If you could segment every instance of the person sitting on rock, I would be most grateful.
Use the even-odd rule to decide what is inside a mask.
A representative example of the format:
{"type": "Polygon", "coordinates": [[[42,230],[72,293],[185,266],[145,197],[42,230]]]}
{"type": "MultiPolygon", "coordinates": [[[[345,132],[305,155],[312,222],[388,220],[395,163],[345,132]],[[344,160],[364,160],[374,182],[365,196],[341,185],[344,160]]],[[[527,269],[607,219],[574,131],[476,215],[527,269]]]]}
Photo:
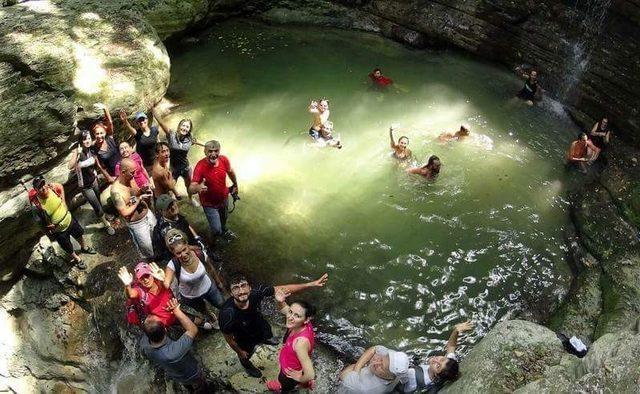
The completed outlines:
{"type": "Polygon", "coordinates": [[[267,381],[266,386],[270,391],[279,392],[291,392],[299,386],[313,389],[315,373],[311,357],[315,342],[315,335],[311,321],[315,313],[315,307],[304,301],[296,301],[290,305],[286,304],[286,299],[290,294],[279,288],[275,293],[279,311],[286,316],[285,324],[287,330],[284,336],[283,345],[279,354],[280,371],[277,380],[267,381]]]}
{"type": "Polygon", "coordinates": [[[408,137],[404,136],[400,137],[396,145],[393,134],[394,128],[392,125],[389,129],[390,145],[391,149],[393,150],[392,155],[394,158],[400,161],[406,161],[411,159],[412,155],[412,151],[408,147],[409,141],[408,137]]]}
{"type": "Polygon", "coordinates": [[[408,381],[400,387],[400,392],[411,393],[415,391],[424,392],[436,392],[442,388],[446,382],[457,380],[459,372],[459,367],[457,357],[455,353],[457,347],[459,334],[474,329],[471,320],[456,325],[451,333],[445,348],[446,353],[445,356],[434,356],[427,358],[426,363],[415,366],[411,366],[408,371],[408,381]]]}
{"type": "Polygon", "coordinates": [[[153,248],[155,255],[155,261],[165,263],[174,256],[171,252],[165,242],[167,232],[173,229],[180,230],[185,234],[188,244],[194,246],[199,245],[202,240],[184,216],[179,213],[179,207],[177,202],[174,198],[167,194],[163,194],[158,197],[155,206],[158,213],[156,217],[157,222],[153,232],[153,248]]]}
{"type": "Polygon", "coordinates": [[[94,249],[86,245],[84,238],[84,229],[72,215],[67,206],[65,200],[65,195],[63,186],[58,183],[51,183],[47,184],[43,176],[38,176],[33,179],[32,184],[33,188],[28,191],[28,196],[34,215],[51,241],[57,241],[61,248],[70,256],[72,261],[80,269],[85,269],[86,265],[81,259],[75,251],[70,237],[76,238],[81,247],[79,253],[96,254],[94,249]]]}
{"type": "Polygon", "coordinates": [[[174,318],[178,320],[185,331],[179,339],[174,341],[167,334],[167,326],[161,321],[153,316],[148,317],[145,321],[143,327],[144,334],[140,339],[139,343],[142,354],[155,365],[163,369],[167,377],[186,386],[190,392],[209,392],[208,384],[201,368],[191,351],[194,339],[198,332],[198,328],[182,311],[178,302],[174,297],[167,301],[166,309],[174,318]]]}
{"type": "Polygon", "coordinates": [[[581,172],[586,173],[587,169],[587,165],[593,164],[598,157],[601,149],[594,145],[588,138],[587,133],[580,133],[577,140],[572,142],[566,156],[568,164],[577,166],[581,172]]]}
{"type": "MultiPolygon", "coordinates": [[[[221,291],[222,285],[215,268],[209,265],[209,270],[213,273],[214,281],[212,281],[207,272],[206,266],[208,262],[202,253],[197,253],[187,244],[186,235],[177,229],[166,241],[174,256],[168,263],[164,272],[164,286],[168,288],[175,277],[178,284],[178,289],[181,302],[206,316],[208,315],[205,301],[219,310],[225,301],[221,291]]],[[[195,322],[209,331],[212,327],[211,323],[206,318],[202,319],[198,318],[195,322]]]]}
{"type": "Polygon", "coordinates": [[[82,131],[79,137],[78,148],[73,150],[68,163],[68,168],[75,171],[79,188],[86,200],[91,206],[95,214],[103,224],[108,235],[114,235],[115,231],[111,224],[106,218],[100,199],[100,189],[98,183],[98,177],[96,169],[98,166],[98,160],[91,149],[93,142],[89,131],[82,131]]]}
{"type": "Polygon", "coordinates": [[[136,141],[136,150],[142,158],[143,162],[145,168],[150,169],[153,165],[155,157],[155,148],[158,141],[158,127],[154,126],[149,126],[149,119],[144,112],[137,112],[134,117],[138,129],[134,128],[129,122],[127,114],[124,110],[120,110],[120,118],[136,141]]]}
{"type": "Polygon", "coordinates": [[[389,86],[393,84],[393,80],[383,75],[380,68],[376,68],[368,75],[373,84],[374,87],[381,89],[385,89],[389,86]]]}
{"type": "MultiPolygon", "coordinates": [[[[132,159],[136,166],[134,176],[134,180],[136,184],[139,188],[144,188],[150,185],[153,189],[153,185],[150,180],[151,178],[147,171],[144,167],[142,159],[138,153],[133,151],[133,149],[130,144],[126,141],[120,143],[119,148],[122,159],[132,159]]],[[[115,169],[115,173],[116,177],[120,175],[121,169],[121,162],[117,162],[115,169]]],[[[115,177],[109,182],[112,183],[115,181],[115,177]]]]}
{"type": "Polygon", "coordinates": [[[439,174],[441,166],[441,161],[437,156],[433,155],[428,159],[428,163],[420,167],[414,167],[406,169],[406,172],[412,174],[417,174],[422,176],[427,179],[432,180],[436,178],[439,174]]]}
{"type": "Polygon", "coordinates": [[[590,138],[595,145],[601,149],[603,149],[610,143],[611,135],[612,135],[607,117],[603,117],[601,120],[595,123],[590,133],[590,138]]]}
{"type": "Polygon", "coordinates": [[[120,162],[121,156],[116,142],[113,136],[113,123],[108,108],[103,103],[98,103],[93,106],[99,110],[103,110],[104,117],[93,125],[91,128],[94,140],[93,151],[95,155],[99,157],[99,168],[106,179],[115,175],[115,165],[120,162]]]}
{"type": "Polygon", "coordinates": [[[173,179],[177,182],[180,177],[182,177],[188,193],[191,204],[195,206],[199,205],[195,195],[188,192],[188,188],[191,183],[192,170],[188,158],[188,154],[193,144],[197,144],[196,139],[192,136],[193,132],[193,125],[191,119],[183,119],[179,121],[177,128],[177,132],[175,132],[168,127],[157,114],[154,108],[153,115],[159,125],[161,130],[165,133],[170,150],[170,155],[171,159],[170,164],[173,179]]]}
{"type": "Polygon", "coordinates": [[[264,318],[260,311],[262,300],[266,297],[274,296],[276,289],[282,290],[287,294],[293,294],[306,289],[324,286],[328,278],[326,272],[317,280],[302,284],[295,284],[272,286],[261,284],[253,288],[244,275],[236,274],[229,280],[229,289],[232,297],[227,299],[220,310],[218,319],[221,330],[228,344],[237,354],[241,364],[250,376],[258,378],[262,376],[261,371],[252,364],[250,359],[254,352],[257,345],[262,344],[277,345],[278,341],[274,339],[270,325],[264,318]]]}
{"type": "Polygon", "coordinates": [[[165,142],[160,142],[156,144],[156,157],[153,164],[152,172],[152,176],[155,186],[154,193],[156,197],[162,194],[170,194],[177,198],[178,194],[175,188],[176,183],[172,175],[169,163],[170,153],[169,145],[165,142]]]}
{"type": "Polygon", "coordinates": [[[521,72],[521,76],[526,79],[525,83],[522,89],[518,92],[517,97],[525,101],[529,106],[533,106],[535,102],[540,100],[543,90],[539,85],[537,77],[537,70],[531,70],[528,74],[522,71],[521,66],[515,69],[517,72],[521,72]]]}
{"type": "Polygon", "coordinates": [[[405,384],[408,380],[409,358],[405,353],[388,349],[379,345],[371,347],[364,352],[355,364],[350,365],[343,370],[340,375],[341,384],[337,392],[341,394],[380,394],[393,392],[396,387],[401,384],[405,384]]]}
{"type": "Polygon", "coordinates": [[[447,142],[453,140],[457,141],[461,141],[470,136],[470,127],[466,124],[462,124],[459,130],[454,133],[443,133],[439,135],[438,139],[442,142],[447,142]]]}
{"type": "Polygon", "coordinates": [[[156,224],[156,219],[149,207],[148,200],[153,197],[149,188],[144,189],[138,188],[134,181],[134,177],[136,166],[134,161],[129,158],[121,161],[121,173],[111,187],[111,199],[118,212],[124,219],[140,256],[144,259],[149,259],[154,256],[152,240],[152,236],[153,230],[156,224]]]}
{"type": "Polygon", "coordinates": [[[119,278],[123,282],[128,299],[128,306],[131,310],[127,311],[128,322],[131,324],[142,324],[151,316],[156,320],[162,323],[165,327],[169,327],[175,323],[175,315],[171,311],[167,309],[169,300],[174,297],[170,288],[164,286],[164,271],[158,267],[155,263],[149,264],[145,262],[141,262],[136,265],[134,272],[136,281],[128,271],[126,267],[121,267],[118,273],[119,278]]]}

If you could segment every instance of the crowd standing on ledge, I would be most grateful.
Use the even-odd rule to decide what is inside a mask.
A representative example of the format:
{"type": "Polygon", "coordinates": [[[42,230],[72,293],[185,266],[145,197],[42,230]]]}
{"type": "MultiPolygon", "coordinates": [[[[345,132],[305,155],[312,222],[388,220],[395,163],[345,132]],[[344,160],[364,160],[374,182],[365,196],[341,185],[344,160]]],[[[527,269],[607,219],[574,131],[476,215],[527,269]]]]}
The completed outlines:
{"type": "MultiPolygon", "coordinates": [[[[276,378],[267,382],[267,389],[276,392],[287,392],[302,388],[313,389],[316,373],[312,361],[315,339],[313,324],[316,309],[309,303],[299,299],[287,304],[288,297],[304,290],[323,287],[327,283],[328,274],[308,283],[280,285],[251,284],[244,274],[230,275],[227,284],[213,262],[221,260],[179,211],[176,182],[181,176],[186,184],[188,201],[195,206],[201,206],[213,239],[227,234],[228,196],[239,199],[237,177],[229,159],[221,153],[221,144],[215,139],[200,145],[193,136],[193,123],[188,119],[179,120],[176,131],[169,128],[154,110],[150,111],[160,126],[151,126],[152,120],[143,112],[135,113],[133,127],[125,110],[119,110],[119,116],[130,138],[117,142],[109,109],[103,103],[94,106],[105,115],[78,135],[78,144],[70,155],[68,167],[75,172],[80,190],[109,235],[116,233],[109,215],[118,214],[127,227],[140,258],[133,273],[122,266],[118,273],[127,296],[126,313],[128,323],[142,328],[140,347],[143,354],[173,379],[195,392],[208,391],[206,375],[190,351],[200,328],[207,331],[218,326],[230,348],[234,350],[248,375],[257,378],[263,374],[250,360],[258,345],[281,346],[279,357],[280,372],[276,378]],[[282,341],[274,337],[270,326],[261,313],[262,300],[274,296],[280,312],[285,315],[286,333],[282,341]],[[195,145],[204,147],[204,157],[191,169],[187,153],[195,145]],[[110,203],[103,206],[100,200],[99,173],[109,186],[110,203]],[[184,332],[176,341],[167,334],[168,327],[180,325],[184,332]],[[160,129],[167,141],[158,141],[160,129]],[[210,313],[211,307],[218,309],[217,315],[210,313]]],[[[378,345],[367,349],[357,361],[340,373],[339,393],[372,393],[437,391],[445,382],[457,378],[459,367],[455,353],[459,334],[473,329],[473,324],[469,321],[455,325],[446,347],[446,355],[429,357],[424,363],[414,365],[407,354],[378,345]]],[[[50,239],[57,242],[79,269],[87,268],[79,254],[96,254],[83,240],[84,229],[67,208],[63,185],[46,182],[42,176],[36,176],[27,192],[34,216],[50,239]],[[75,238],[81,247],[76,252],[70,238],[75,238]]],[[[571,145],[566,156],[567,163],[583,172],[596,160],[609,143],[612,135],[608,119],[604,117],[587,133],[581,133],[571,145]]],[[[308,134],[320,146],[342,147],[340,139],[334,138],[328,99],[310,101],[308,110],[314,118],[308,134]]],[[[526,80],[517,97],[531,105],[540,100],[543,92],[535,70],[523,71],[518,69],[526,80]]],[[[396,143],[393,126],[389,130],[391,157],[405,163],[413,157],[408,136],[401,136],[396,143]]],[[[420,175],[426,179],[435,180],[440,172],[441,160],[433,154],[425,165],[405,169],[407,173],[420,175]]],[[[372,86],[383,91],[395,83],[377,68],[368,75],[372,86]]],[[[464,124],[454,133],[442,133],[437,139],[442,142],[463,141],[471,134],[469,126],[464,124]]]]}

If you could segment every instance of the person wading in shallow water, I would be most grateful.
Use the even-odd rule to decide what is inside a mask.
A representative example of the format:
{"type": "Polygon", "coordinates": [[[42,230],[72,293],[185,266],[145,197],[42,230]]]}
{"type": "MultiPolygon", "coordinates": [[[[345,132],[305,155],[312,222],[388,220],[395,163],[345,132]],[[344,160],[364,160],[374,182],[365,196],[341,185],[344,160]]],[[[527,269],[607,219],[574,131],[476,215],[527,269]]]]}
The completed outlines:
{"type": "Polygon", "coordinates": [[[393,80],[383,75],[380,68],[376,68],[368,75],[373,84],[373,86],[380,89],[384,89],[393,84],[393,80]]]}
{"type": "Polygon", "coordinates": [[[274,296],[277,288],[287,294],[293,294],[306,289],[324,286],[329,276],[325,273],[318,279],[309,283],[272,286],[260,284],[253,288],[244,275],[238,274],[232,276],[229,282],[229,289],[231,293],[231,298],[227,299],[220,310],[218,319],[221,330],[228,344],[237,354],[241,364],[249,375],[257,378],[262,376],[261,371],[252,364],[250,359],[254,352],[257,345],[262,344],[277,345],[279,341],[273,338],[271,327],[261,314],[260,309],[261,303],[264,298],[274,296]]]}
{"type": "Polygon", "coordinates": [[[321,138],[323,125],[329,120],[330,113],[329,106],[329,101],[326,99],[322,99],[318,101],[311,101],[309,107],[308,111],[313,115],[313,124],[309,130],[309,134],[313,139],[315,141],[321,138]]]}
{"type": "Polygon", "coordinates": [[[65,196],[63,186],[58,183],[53,183],[47,184],[45,180],[42,176],[38,176],[32,181],[33,188],[28,191],[29,200],[34,214],[45,231],[51,241],[57,241],[60,246],[72,259],[79,269],[85,269],[86,265],[75,252],[71,241],[71,237],[75,238],[81,246],[80,253],[92,254],[96,254],[96,251],[86,245],[83,235],[84,229],[71,214],[65,202],[65,196]]]}
{"type": "Polygon", "coordinates": [[[590,141],[585,133],[580,133],[577,140],[573,141],[570,146],[566,156],[568,164],[577,166],[582,173],[587,173],[587,165],[593,164],[597,159],[601,149],[596,146],[590,141]]]}
{"type": "Polygon", "coordinates": [[[394,139],[393,133],[394,129],[393,126],[389,128],[390,146],[393,151],[392,155],[396,159],[400,161],[406,161],[411,159],[412,155],[412,151],[408,147],[409,141],[408,137],[404,136],[400,137],[397,144],[394,139]]]}
{"type": "MultiPolygon", "coordinates": [[[[525,101],[529,106],[533,106],[535,102],[540,100],[543,90],[539,85],[537,77],[537,71],[531,70],[529,74],[522,72],[521,76],[526,79],[525,83],[522,89],[518,92],[517,97],[525,101]]],[[[515,70],[520,73],[522,69],[519,67],[515,70]]]]}
{"type": "Polygon", "coordinates": [[[152,241],[152,233],[156,223],[156,219],[148,206],[147,200],[153,196],[149,189],[142,189],[138,188],[134,181],[134,176],[136,168],[136,164],[130,159],[123,159],[121,163],[121,173],[111,187],[111,198],[116,208],[126,223],[138,252],[142,258],[149,259],[154,256],[152,241]]]}
{"type": "Polygon", "coordinates": [[[609,127],[609,122],[607,117],[603,117],[601,120],[595,123],[590,133],[590,138],[592,141],[598,148],[603,149],[610,143],[612,133],[609,127]]]}
{"type": "Polygon", "coordinates": [[[155,158],[152,170],[152,177],[155,185],[154,194],[157,197],[163,194],[171,194],[174,198],[178,196],[175,187],[176,183],[172,175],[169,164],[170,156],[170,149],[168,144],[164,142],[159,142],[156,146],[156,158],[155,158]]]}
{"type": "Polygon", "coordinates": [[[440,159],[436,156],[432,155],[429,159],[427,164],[420,167],[415,167],[406,169],[407,173],[420,175],[427,179],[433,180],[438,176],[440,171],[441,165],[440,159]]]}

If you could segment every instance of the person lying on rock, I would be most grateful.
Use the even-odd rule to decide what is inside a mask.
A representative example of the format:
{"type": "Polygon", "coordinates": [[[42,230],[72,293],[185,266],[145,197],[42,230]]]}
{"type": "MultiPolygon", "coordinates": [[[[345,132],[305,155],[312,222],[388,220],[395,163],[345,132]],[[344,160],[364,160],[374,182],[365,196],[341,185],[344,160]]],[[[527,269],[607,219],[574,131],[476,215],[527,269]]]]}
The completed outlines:
{"type": "Polygon", "coordinates": [[[185,331],[179,339],[174,341],[167,334],[167,326],[153,315],[146,318],[143,327],[144,334],[140,339],[140,347],[142,354],[158,367],[163,369],[167,377],[186,386],[190,392],[209,392],[208,385],[202,369],[191,351],[194,339],[198,332],[198,328],[182,311],[178,302],[174,297],[167,301],[166,309],[174,318],[178,320],[185,331]]]}
{"type": "Polygon", "coordinates": [[[517,67],[516,70],[526,80],[524,85],[522,89],[518,92],[517,97],[525,101],[528,106],[533,106],[535,102],[541,100],[541,98],[543,91],[538,82],[536,70],[532,70],[528,73],[524,72],[521,67],[517,67]]]}
{"type": "MultiPolygon", "coordinates": [[[[169,288],[174,277],[178,284],[180,302],[207,316],[208,314],[205,302],[220,310],[225,300],[221,291],[222,284],[214,268],[209,265],[209,271],[213,273],[214,281],[210,278],[206,268],[208,261],[202,253],[198,253],[189,246],[186,235],[178,230],[172,230],[166,242],[174,256],[168,263],[164,271],[164,287],[169,288]]],[[[195,323],[209,331],[214,326],[206,319],[196,318],[195,323]]]]}
{"type": "Polygon", "coordinates": [[[173,255],[166,243],[165,239],[168,231],[174,229],[179,230],[185,234],[188,244],[194,246],[200,246],[199,244],[202,240],[184,216],[180,214],[179,206],[176,200],[168,194],[162,194],[157,198],[155,206],[157,211],[156,222],[153,233],[153,248],[155,255],[154,260],[163,264],[173,257],[173,255]]]}
{"type": "Polygon", "coordinates": [[[577,140],[572,142],[567,153],[566,157],[568,164],[578,167],[582,173],[587,173],[587,165],[593,164],[598,157],[601,149],[594,145],[589,139],[586,133],[580,133],[577,140]]]}
{"type": "Polygon", "coordinates": [[[151,259],[154,255],[152,241],[152,236],[153,230],[156,224],[156,219],[149,207],[148,200],[153,196],[149,188],[138,188],[134,180],[134,176],[137,167],[135,162],[129,158],[121,160],[121,172],[111,187],[111,198],[115,207],[126,223],[140,257],[144,259],[151,259]]]}
{"type": "Polygon", "coordinates": [[[286,317],[285,324],[287,330],[284,336],[283,345],[279,353],[279,362],[280,370],[277,380],[267,381],[266,386],[270,391],[279,392],[291,392],[298,387],[313,389],[315,373],[311,357],[314,347],[315,335],[311,321],[315,314],[315,308],[310,304],[304,301],[297,301],[288,306],[285,299],[291,294],[279,288],[275,293],[275,297],[278,304],[278,308],[286,317]]]}
{"type": "Polygon", "coordinates": [[[444,133],[440,134],[438,138],[440,142],[447,142],[453,140],[457,141],[461,141],[465,139],[470,136],[470,127],[466,124],[462,124],[459,130],[454,133],[444,133]]]}
{"type": "Polygon", "coordinates": [[[262,376],[261,371],[253,365],[250,359],[254,352],[257,345],[262,344],[276,345],[280,342],[273,338],[271,327],[260,312],[261,303],[264,298],[274,296],[277,290],[281,290],[286,294],[293,294],[309,288],[323,287],[327,281],[328,276],[325,272],[319,279],[307,283],[272,286],[260,284],[253,289],[244,275],[238,274],[232,276],[228,284],[231,296],[223,305],[219,313],[219,322],[220,328],[228,344],[237,354],[241,364],[249,375],[257,378],[262,376]]]}
{"type": "Polygon", "coordinates": [[[158,142],[155,149],[156,155],[152,169],[152,176],[155,188],[154,193],[156,197],[162,194],[170,194],[177,198],[178,194],[175,188],[176,183],[174,179],[169,165],[170,153],[169,145],[165,142],[158,142]]]}
{"type": "Polygon", "coordinates": [[[408,371],[408,381],[398,388],[400,392],[411,393],[415,391],[423,392],[436,392],[442,388],[447,382],[457,379],[459,372],[459,366],[455,351],[457,347],[458,337],[461,333],[474,329],[471,320],[455,325],[451,333],[448,341],[445,347],[446,352],[445,356],[434,356],[427,358],[426,362],[416,366],[411,366],[408,371]]]}
{"type": "Polygon", "coordinates": [[[595,123],[591,131],[589,136],[592,141],[596,146],[602,150],[610,143],[611,136],[612,134],[607,117],[603,117],[601,120],[595,123]]]}
{"type": "Polygon", "coordinates": [[[437,156],[433,155],[429,157],[427,164],[420,167],[414,167],[406,169],[406,172],[410,174],[416,174],[420,175],[426,179],[432,180],[436,178],[439,174],[441,167],[441,161],[437,156]]]}
{"type": "MultiPolygon", "coordinates": [[[[150,177],[147,171],[144,167],[142,159],[138,153],[133,151],[133,149],[130,144],[126,141],[120,143],[119,148],[122,159],[126,159],[129,158],[134,161],[136,166],[134,176],[134,180],[136,184],[139,188],[144,188],[150,185],[153,189],[153,185],[151,182],[150,177]]],[[[116,177],[120,175],[121,171],[121,160],[116,165],[115,169],[115,173],[116,177]]],[[[115,181],[115,178],[109,182],[112,183],[115,181]]]]}
{"type": "Polygon", "coordinates": [[[57,241],[60,246],[67,254],[71,256],[71,260],[80,269],[86,269],[86,265],[81,259],[75,251],[70,237],[76,238],[81,247],[78,253],[96,254],[95,250],[86,245],[84,238],[84,229],[72,215],[67,206],[65,200],[65,195],[63,186],[58,183],[47,183],[43,176],[38,176],[33,179],[32,184],[33,188],[28,191],[28,197],[34,216],[38,221],[51,241],[57,241]]]}
{"type": "MultiPolygon", "coordinates": [[[[161,130],[165,133],[170,150],[170,155],[171,159],[170,163],[173,179],[177,182],[180,177],[183,177],[185,186],[188,187],[191,183],[192,170],[188,158],[188,154],[193,144],[199,144],[193,136],[193,122],[189,119],[183,119],[179,121],[176,132],[170,129],[162,119],[158,115],[154,108],[153,115],[159,125],[161,130]]],[[[188,193],[191,205],[198,206],[199,204],[194,194],[188,193]]]]}
{"type": "Polygon", "coordinates": [[[388,349],[386,347],[378,345],[369,348],[362,354],[356,363],[348,366],[340,373],[340,385],[337,392],[340,394],[380,394],[393,392],[396,387],[400,384],[405,384],[408,380],[409,358],[405,353],[388,349]]]}
{"type": "Polygon", "coordinates": [[[174,297],[170,288],[164,286],[164,272],[155,263],[149,264],[145,262],[141,262],[136,265],[134,271],[135,277],[129,273],[126,267],[121,267],[118,273],[119,278],[123,282],[128,299],[127,321],[131,324],[143,324],[151,315],[154,320],[161,322],[166,328],[174,324],[176,316],[167,309],[169,300],[174,297]]]}
{"type": "Polygon", "coordinates": [[[392,156],[399,161],[406,161],[411,159],[412,155],[412,151],[408,148],[409,140],[407,136],[401,136],[396,144],[393,134],[394,128],[392,125],[389,129],[390,145],[392,151],[392,156]]]}
{"type": "Polygon", "coordinates": [[[98,183],[98,173],[96,170],[98,167],[98,158],[91,149],[93,142],[90,132],[86,130],[80,133],[78,144],[77,148],[72,151],[68,164],[68,168],[75,171],[79,188],[86,200],[91,206],[96,216],[103,224],[107,233],[114,236],[115,231],[111,224],[106,218],[100,199],[100,189],[98,183]]]}

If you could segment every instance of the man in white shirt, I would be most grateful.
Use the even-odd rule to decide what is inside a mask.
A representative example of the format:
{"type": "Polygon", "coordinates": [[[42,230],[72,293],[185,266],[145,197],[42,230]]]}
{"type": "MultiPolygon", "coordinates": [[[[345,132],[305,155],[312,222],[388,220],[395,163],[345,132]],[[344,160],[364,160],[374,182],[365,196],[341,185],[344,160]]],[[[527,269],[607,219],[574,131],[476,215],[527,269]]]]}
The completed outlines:
{"type": "Polygon", "coordinates": [[[341,384],[338,390],[338,394],[380,394],[392,392],[398,384],[404,384],[408,382],[409,357],[404,353],[390,350],[383,346],[375,346],[366,350],[356,363],[349,366],[342,371],[340,378],[341,384]]]}

